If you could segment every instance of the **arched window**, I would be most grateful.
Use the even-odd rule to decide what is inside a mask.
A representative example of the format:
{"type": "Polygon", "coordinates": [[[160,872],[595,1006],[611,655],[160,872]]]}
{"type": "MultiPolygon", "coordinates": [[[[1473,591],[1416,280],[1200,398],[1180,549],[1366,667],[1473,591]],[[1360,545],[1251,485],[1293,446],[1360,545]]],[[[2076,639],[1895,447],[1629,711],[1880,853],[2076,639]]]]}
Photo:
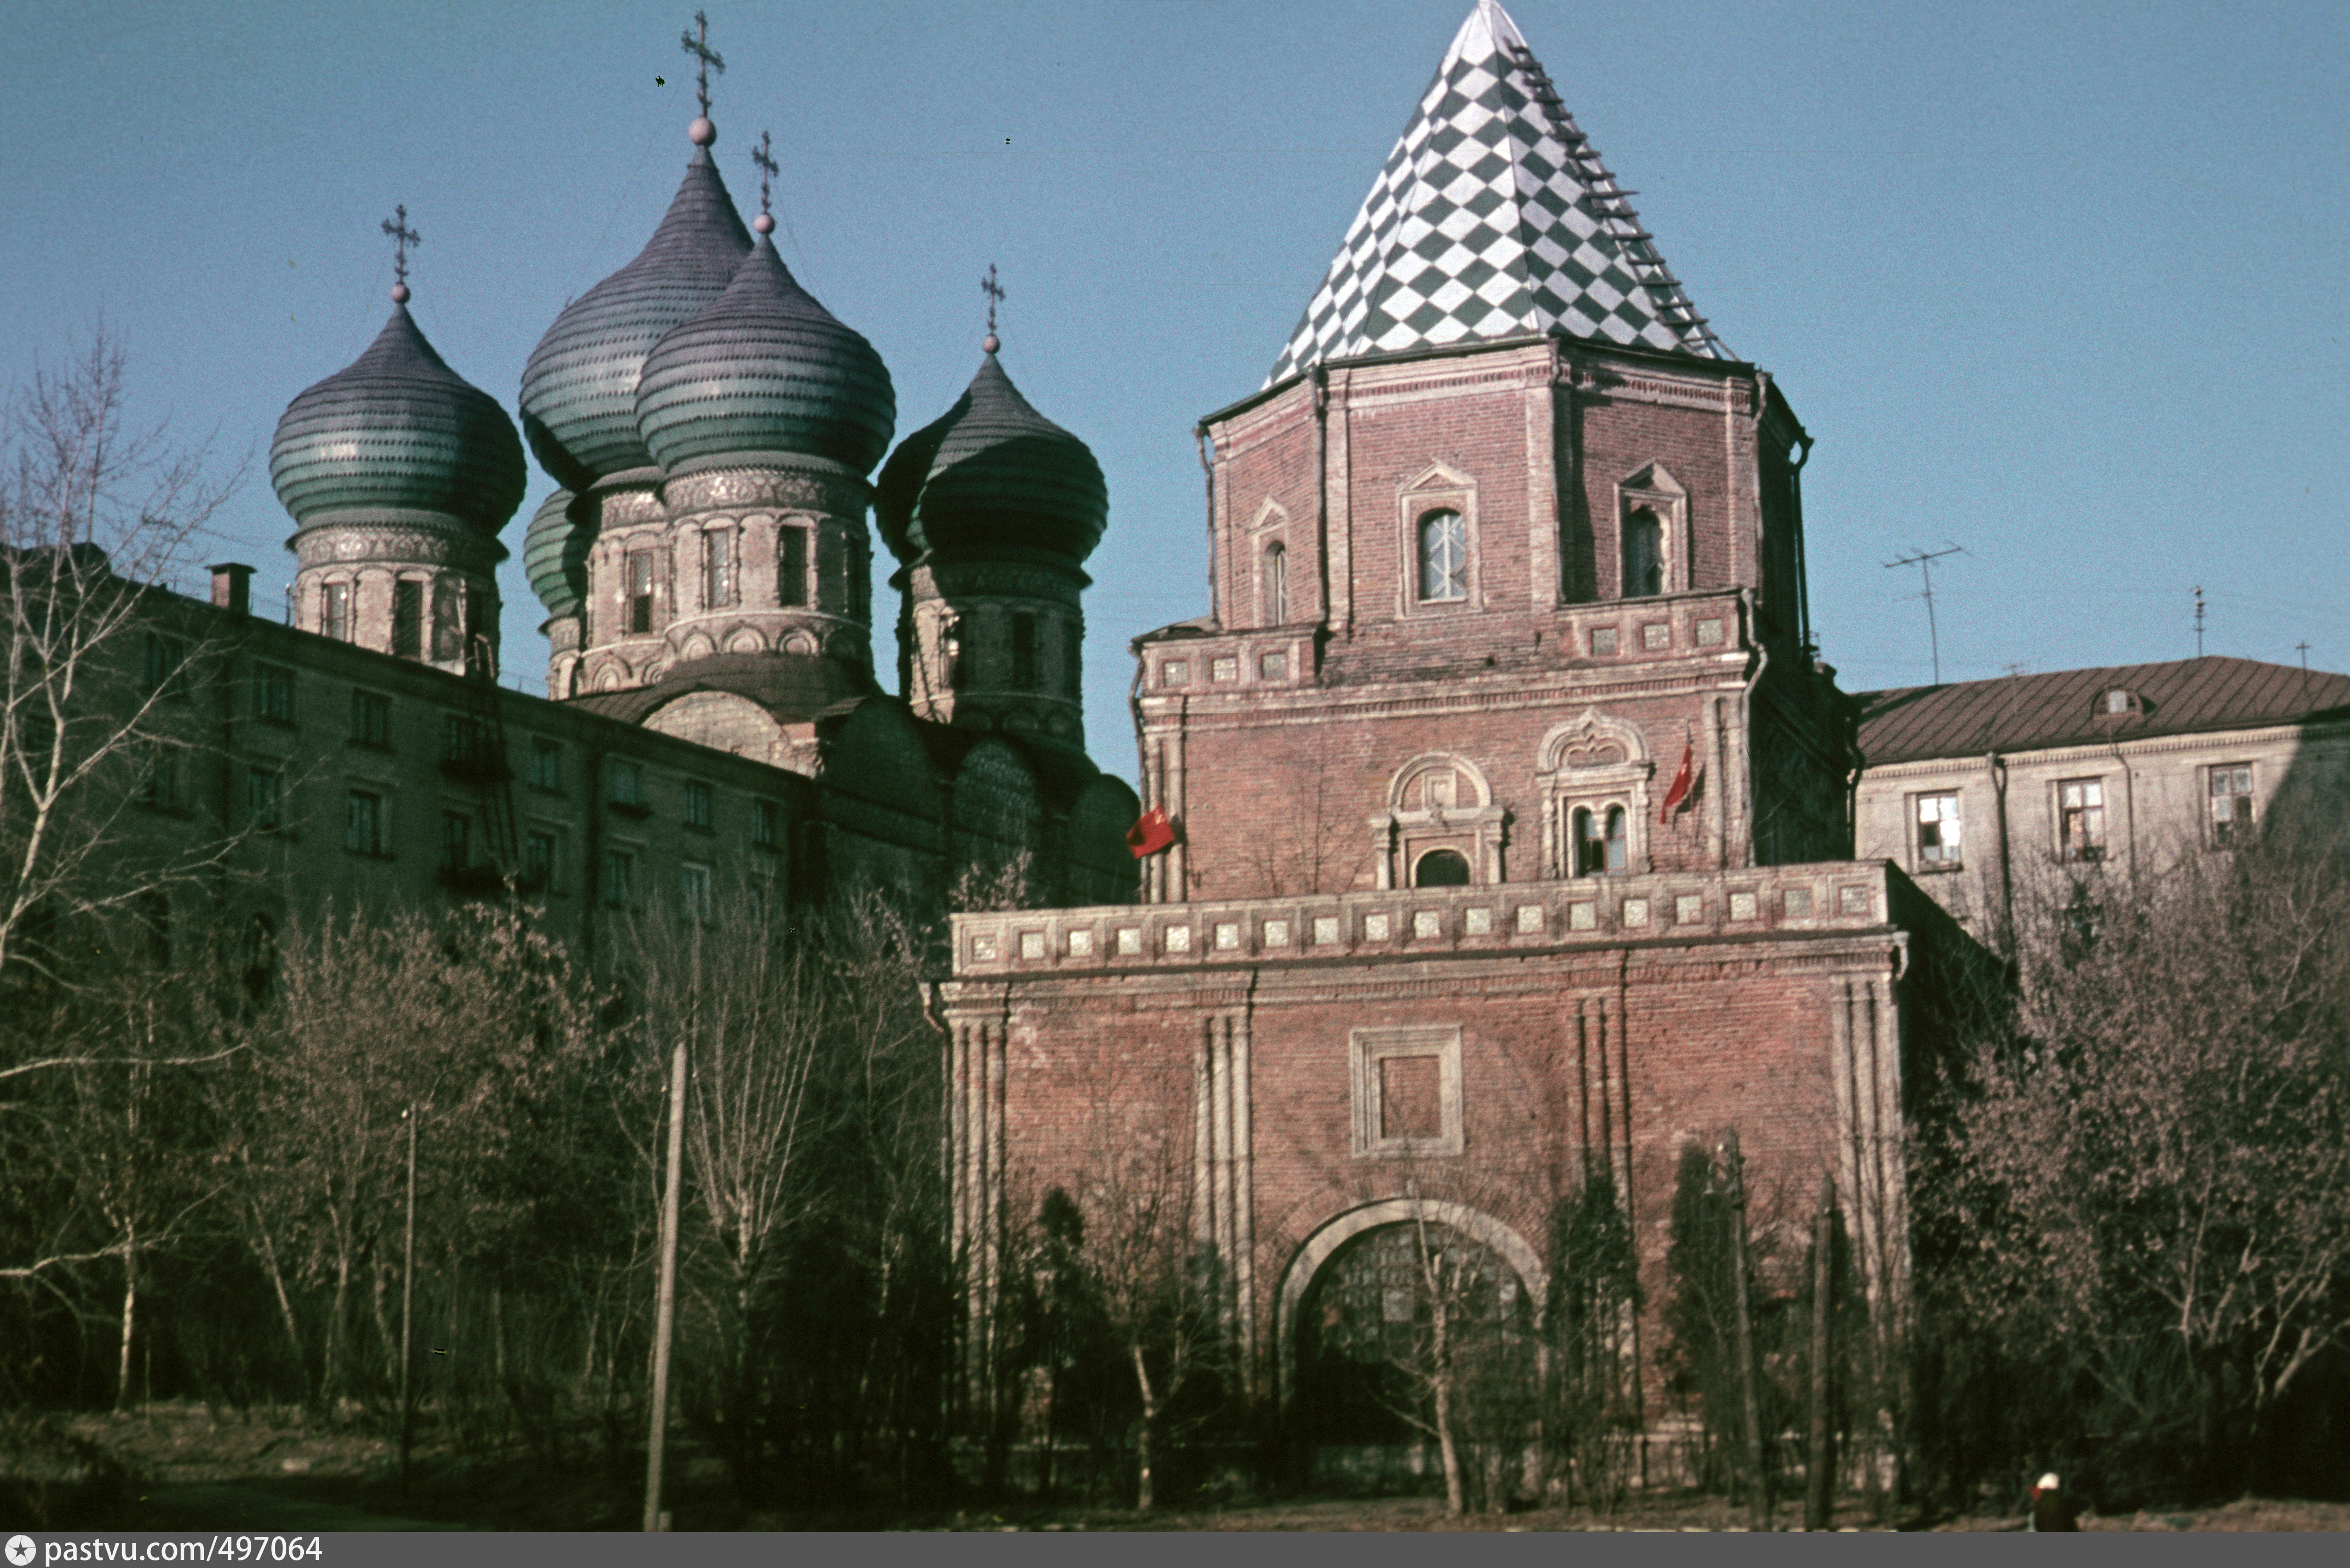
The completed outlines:
{"type": "Polygon", "coordinates": [[[1424,602],[1461,601],[1468,598],[1468,566],[1465,527],[1461,515],[1456,511],[1441,510],[1424,514],[1418,524],[1419,573],[1419,598],[1424,602]]]}
{"type": "Polygon", "coordinates": [[[1265,619],[1268,625],[1280,626],[1288,624],[1289,609],[1285,545],[1276,541],[1267,547],[1264,554],[1265,619]]]}
{"type": "Polygon", "coordinates": [[[1471,882],[1471,869],[1467,858],[1458,851],[1448,848],[1438,848],[1420,856],[1414,868],[1414,886],[1426,888],[1468,886],[1471,882]]]}
{"type": "Polygon", "coordinates": [[[1627,867],[1627,814],[1621,805],[1610,805],[1603,811],[1579,807],[1574,812],[1572,822],[1575,848],[1575,875],[1583,876],[1621,874],[1627,867]]]}
{"type": "Polygon", "coordinates": [[[1656,512],[1644,505],[1630,512],[1624,520],[1622,534],[1623,597],[1654,597],[1664,593],[1663,528],[1656,512]]]}

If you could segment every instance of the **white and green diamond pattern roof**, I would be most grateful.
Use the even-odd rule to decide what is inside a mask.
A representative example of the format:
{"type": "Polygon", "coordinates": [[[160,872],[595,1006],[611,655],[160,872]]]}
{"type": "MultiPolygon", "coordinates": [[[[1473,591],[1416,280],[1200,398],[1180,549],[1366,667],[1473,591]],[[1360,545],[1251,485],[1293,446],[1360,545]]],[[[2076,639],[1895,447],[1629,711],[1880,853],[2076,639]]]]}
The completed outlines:
{"type": "Polygon", "coordinates": [[[1731,358],[1664,264],[1619,186],[1565,109],[1513,21],[1494,0],[1478,0],[1349,229],[1338,254],[1266,381],[1271,386],[1317,361],[1558,330],[1576,337],[1718,358],[1731,358]]]}

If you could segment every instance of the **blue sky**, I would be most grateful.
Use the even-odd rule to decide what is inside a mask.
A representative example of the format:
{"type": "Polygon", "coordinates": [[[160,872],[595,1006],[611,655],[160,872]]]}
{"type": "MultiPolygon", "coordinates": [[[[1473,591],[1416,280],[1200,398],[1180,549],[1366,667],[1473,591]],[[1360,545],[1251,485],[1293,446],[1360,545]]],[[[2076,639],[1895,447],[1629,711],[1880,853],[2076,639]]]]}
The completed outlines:
{"type": "MultiPolygon", "coordinates": [[[[1929,665],[1916,572],[1883,566],[1914,547],[1965,546],[1935,573],[1945,679],[2191,656],[2191,587],[2206,589],[2209,651],[2350,670],[2350,609],[2336,587],[2350,556],[2350,7],[2304,4],[1846,5],[1516,0],[1509,10],[1729,348],[1773,372],[1819,442],[1805,475],[1814,618],[1848,690],[1925,681],[1929,665]]],[[[1202,494],[1191,425],[1260,385],[1462,16],[1467,0],[710,3],[721,167],[747,214],[757,199],[747,151],[764,128],[775,137],[781,252],[805,286],[878,348],[896,379],[901,436],[942,412],[977,367],[985,266],[1003,271],[1004,365],[1035,404],[1092,444],[1107,475],[1113,512],[1087,599],[1089,742],[1105,766],[1131,773],[1128,639],[1206,608],[1202,494]]],[[[392,259],[377,223],[404,202],[418,230],[415,316],[452,367],[511,407],[528,351],[564,304],[637,253],[682,171],[693,88],[677,40],[691,5],[596,0],[17,5],[0,83],[0,379],[13,383],[104,320],[130,348],[139,412],[249,470],[206,557],[252,560],[273,605],[291,572],[265,451],[286,400],[359,355],[383,321],[392,259]]],[[[552,484],[538,472],[508,537],[506,665],[534,691],[544,673],[539,610],[518,570],[522,524],[552,484]]]]}

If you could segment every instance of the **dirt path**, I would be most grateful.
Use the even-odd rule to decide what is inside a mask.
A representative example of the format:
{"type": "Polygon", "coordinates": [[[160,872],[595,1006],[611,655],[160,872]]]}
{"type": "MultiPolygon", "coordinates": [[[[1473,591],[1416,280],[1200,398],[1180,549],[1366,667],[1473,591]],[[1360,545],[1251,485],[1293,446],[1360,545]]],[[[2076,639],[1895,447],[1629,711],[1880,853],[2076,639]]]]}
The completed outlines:
{"type": "Polygon", "coordinates": [[[155,1486],[141,1498],[137,1528],[157,1530],[271,1532],[409,1532],[464,1531],[464,1525],[385,1515],[314,1499],[283,1494],[262,1483],[192,1482],[155,1486]]]}

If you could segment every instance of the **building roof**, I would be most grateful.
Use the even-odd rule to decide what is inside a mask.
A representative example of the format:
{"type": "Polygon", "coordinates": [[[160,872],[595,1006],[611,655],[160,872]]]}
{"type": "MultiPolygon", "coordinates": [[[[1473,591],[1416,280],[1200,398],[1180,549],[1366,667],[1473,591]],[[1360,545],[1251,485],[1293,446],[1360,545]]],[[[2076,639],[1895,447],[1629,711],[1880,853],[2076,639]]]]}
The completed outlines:
{"type": "Polygon", "coordinates": [[[1337,255],[1268,379],[1270,386],[1321,360],[1554,331],[1586,339],[1718,358],[1731,357],[1690,305],[1596,151],[1580,130],[1515,26],[1494,0],[1477,0],[1352,223],[1337,255]]]}
{"type": "Polygon", "coordinates": [[[1008,548],[1045,550],[1081,564],[1097,545],[1107,525],[1107,490],[1099,462],[1082,441],[1038,413],[1023,397],[990,350],[968,389],[944,415],[906,440],[885,465],[878,482],[874,514],[885,544],[900,561],[910,563],[927,551],[980,553],[1008,548]]]}
{"type": "Polygon", "coordinates": [[[2297,722],[2350,709],[2350,676],[2229,657],[2215,656],[2171,662],[2088,669],[1858,694],[1861,752],[1866,766],[1941,757],[1972,756],[2297,722]],[[2121,712],[2108,712],[2108,693],[2125,692],[2121,712]]]}

